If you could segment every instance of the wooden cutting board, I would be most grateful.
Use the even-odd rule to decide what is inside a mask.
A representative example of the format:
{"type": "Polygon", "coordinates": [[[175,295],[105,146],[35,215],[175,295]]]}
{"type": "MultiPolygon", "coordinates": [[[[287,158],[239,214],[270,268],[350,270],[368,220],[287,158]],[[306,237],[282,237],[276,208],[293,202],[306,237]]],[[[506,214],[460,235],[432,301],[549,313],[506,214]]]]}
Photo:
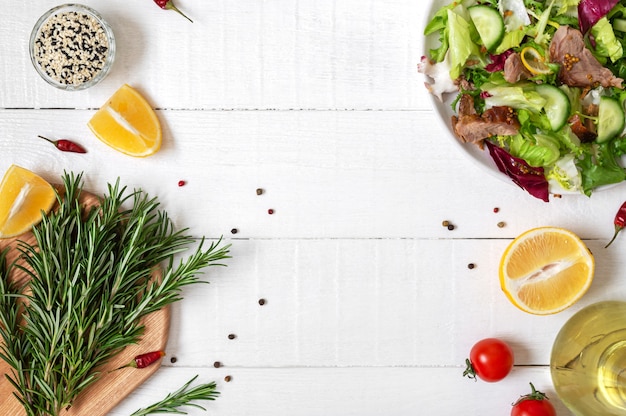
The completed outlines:
{"type": "MultiPolygon", "coordinates": [[[[130,393],[152,375],[160,366],[160,361],[144,369],[126,368],[108,373],[128,363],[137,355],[151,351],[164,350],[166,345],[169,331],[170,313],[169,308],[164,308],[145,317],[142,321],[145,327],[144,335],[138,344],[130,346],[114,357],[101,371],[101,378],[81,393],[70,409],[61,413],[65,416],[104,416],[125,398],[130,393]]],[[[13,387],[3,374],[11,373],[11,367],[0,359],[0,415],[25,416],[25,411],[13,394],[13,387]]],[[[7,258],[8,264],[20,254],[15,249],[18,240],[26,241],[31,244],[35,244],[34,236],[29,232],[20,236],[9,239],[0,239],[0,250],[10,248],[7,258]]],[[[94,195],[83,191],[80,200],[86,206],[98,205],[99,199],[94,195]]],[[[17,272],[8,277],[12,279],[19,279],[24,277],[17,272]]]]}

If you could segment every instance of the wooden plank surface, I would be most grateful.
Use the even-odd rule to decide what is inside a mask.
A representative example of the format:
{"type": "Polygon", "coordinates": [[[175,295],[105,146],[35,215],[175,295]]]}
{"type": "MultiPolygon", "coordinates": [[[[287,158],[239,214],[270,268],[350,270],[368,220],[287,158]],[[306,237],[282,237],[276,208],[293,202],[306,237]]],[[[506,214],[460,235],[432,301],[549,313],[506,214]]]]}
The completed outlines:
{"type": "Polygon", "coordinates": [[[554,394],[548,368],[551,345],[559,328],[577,309],[599,300],[626,298],[623,282],[625,238],[619,238],[608,250],[603,248],[613,232],[613,215],[626,196],[623,185],[587,196],[569,196],[546,203],[531,198],[515,186],[478,168],[454,142],[434,111],[416,66],[423,52],[421,32],[431,3],[418,0],[221,1],[175,0],[177,6],[195,20],[193,25],[173,12],[161,10],[149,1],[82,1],[100,11],[114,28],[118,43],[117,60],[108,78],[95,88],[73,94],[53,89],[38,78],[28,59],[28,36],[38,16],[59,3],[15,1],[3,10],[0,41],[0,173],[16,162],[55,183],[65,171],[85,172],[86,188],[101,192],[116,179],[158,197],[178,227],[189,227],[192,234],[234,243],[228,267],[209,270],[204,278],[212,284],[183,291],[183,301],[171,308],[171,327],[162,368],[108,414],[123,416],[160,399],[198,373],[198,382],[217,381],[221,396],[201,409],[186,409],[190,415],[454,415],[502,416],[518,396],[527,392],[530,381],[550,395],[560,416],[570,415],[554,394]],[[511,239],[530,228],[545,225],[565,226],[580,235],[594,252],[598,271],[591,289],[576,306],[554,316],[536,317],[515,310],[500,291],[496,273],[501,253],[511,239]],[[135,159],[116,153],[98,141],[85,126],[91,116],[123,82],[138,88],[156,109],[164,129],[164,147],[153,158],[135,159]],[[500,336],[512,344],[517,364],[511,376],[498,384],[474,383],[459,376],[472,343],[486,336],[500,336]],[[39,134],[76,140],[89,149],[86,155],[61,153],[35,136],[39,134]],[[443,219],[456,225],[452,232],[441,226],[443,219]]]}
{"type": "Polygon", "coordinates": [[[612,218],[623,197],[623,187],[617,186],[594,194],[590,197],[572,195],[547,203],[530,197],[503,177],[495,178],[474,165],[443,130],[432,111],[337,112],[331,111],[293,112],[258,111],[228,112],[170,110],[157,112],[165,126],[165,142],[161,151],[148,159],[135,159],[115,152],[97,140],[86,125],[94,110],[4,110],[0,119],[1,150],[0,171],[5,171],[13,162],[32,169],[51,181],[58,181],[64,169],[85,172],[86,189],[103,189],[119,177],[128,187],[139,187],[158,197],[179,224],[190,227],[195,235],[229,235],[233,226],[241,231],[234,237],[303,238],[513,238],[527,229],[540,225],[557,225],[572,229],[584,238],[607,239],[613,234],[612,218]],[[60,153],[48,143],[37,138],[37,134],[74,139],[89,149],[86,155],[60,153]],[[440,225],[444,219],[457,225],[453,233],[440,225]],[[254,190],[266,188],[266,193],[259,197],[254,190]],[[267,216],[268,208],[275,208],[276,215],[267,216]],[[186,186],[178,187],[178,180],[187,180],[186,186]],[[498,222],[506,222],[506,227],[497,227],[498,222]],[[494,206],[501,210],[494,215],[494,206]]]}
{"type": "Polygon", "coordinates": [[[0,60],[0,78],[4,91],[0,96],[0,107],[23,108],[98,108],[123,83],[144,83],[146,96],[159,108],[210,109],[381,109],[428,108],[428,101],[418,98],[421,91],[416,67],[420,54],[422,7],[419,0],[362,1],[319,0],[313,3],[288,0],[261,2],[254,0],[231,1],[179,0],[178,7],[195,19],[193,25],[171,12],[164,12],[149,1],[128,4],[121,0],[102,1],[84,0],[80,2],[98,10],[113,28],[118,46],[115,64],[107,78],[96,88],[76,93],[59,93],[44,83],[33,70],[28,53],[28,41],[33,24],[45,11],[58,4],[47,0],[34,3],[23,1],[14,2],[5,17],[15,17],[0,27],[0,38],[7,40],[1,56],[9,58],[0,60]]]}
{"type": "MultiPolygon", "coordinates": [[[[422,368],[418,367],[361,367],[339,368],[335,367],[295,368],[241,368],[225,366],[219,369],[207,369],[199,367],[183,368],[162,368],[150,381],[139,388],[130,397],[134,403],[146,405],[159,399],[170,389],[187,381],[196,374],[201,374],[202,381],[217,380],[221,395],[215,402],[203,403],[208,411],[186,408],[190,415],[229,415],[233,414],[267,416],[282,414],[298,416],[317,416],[323,414],[358,416],[365,415],[380,415],[399,416],[424,414],[449,415],[461,414],[469,416],[498,415],[510,415],[511,404],[530,387],[528,383],[531,379],[536,387],[542,389],[553,400],[558,416],[571,414],[558,400],[551,386],[550,375],[545,368],[535,367],[516,369],[501,383],[476,383],[461,376],[463,369],[459,367],[422,368]],[[228,374],[232,377],[230,383],[223,380],[228,374]],[[464,407],[460,413],[460,402],[464,407]]],[[[134,409],[128,402],[113,410],[109,416],[128,416],[134,409]]]]}

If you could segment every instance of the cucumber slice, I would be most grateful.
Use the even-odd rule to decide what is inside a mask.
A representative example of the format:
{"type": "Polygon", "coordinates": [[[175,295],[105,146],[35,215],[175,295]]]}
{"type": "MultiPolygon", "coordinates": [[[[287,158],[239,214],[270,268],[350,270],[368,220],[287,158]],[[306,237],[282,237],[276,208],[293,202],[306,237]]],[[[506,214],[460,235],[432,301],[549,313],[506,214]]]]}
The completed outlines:
{"type": "Polygon", "coordinates": [[[493,51],[501,42],[505,33],[505,27],[503,18],[499,11],[491,7],[484,5],[476,5],[468,8],[471,19],[484,45],[488,51],[493,51]]]}
{"type": "Polygon", "coordinates": [[[545,84],[540,84],[536,86],[536,90],[542,97],[546,99],[546,104],[544,105],[544,109],[553,131],[558,131],[565,125],[569,117],[571,109],[571,104],[567,95],[561,90],[553,85],[545,84]]]}
{"type": "Polygon", "coordinates": [[[622,133],[625,125],[625,116],[623,107],[618,100],[612,97],[604,96],[600,98],[598,113],[598,119],[597,134],[598,132],[597,142],[600,143],[604,142],[622,133]]]}
{"type": "Polygon", "coordinates": [[[614,30],[622,32],[626,32],[626,20],[624,19],[614,19],[612,23],[612,26],[614,30]]]}

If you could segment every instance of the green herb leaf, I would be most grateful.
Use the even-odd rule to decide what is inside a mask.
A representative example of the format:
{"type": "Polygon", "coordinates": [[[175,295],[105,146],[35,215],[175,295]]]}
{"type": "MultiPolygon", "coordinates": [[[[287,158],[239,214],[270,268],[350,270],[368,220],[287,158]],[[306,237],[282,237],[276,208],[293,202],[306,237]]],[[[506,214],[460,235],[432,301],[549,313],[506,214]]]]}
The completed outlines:
{"type": "Polygon", "coordinates": [[[210,401],[215,400],[216,396],[220,394],[216,389],[215,382],[199,385],[189,389],[190,384],[199,376],[196,375],[175,392],[169,394],[162,400],[145,408],[140,409],[134,412],[131,416],[143,416],[156,413],[187,414],[179,409],[184,406],[190,406],[205,410],[205,408],[193,402],[198,401],[210,401]]]}

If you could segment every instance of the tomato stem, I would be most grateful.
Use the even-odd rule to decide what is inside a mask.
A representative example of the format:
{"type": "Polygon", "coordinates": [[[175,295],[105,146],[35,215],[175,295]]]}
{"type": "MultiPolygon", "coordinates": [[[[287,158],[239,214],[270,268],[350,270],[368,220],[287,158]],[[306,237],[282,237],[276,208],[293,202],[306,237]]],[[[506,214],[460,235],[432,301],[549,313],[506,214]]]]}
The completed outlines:
{"type": "Polygon", "coordinates": [[[549,400],[545,393],[542,392],[537,390],[536,389],[532,383],[529,383],[531,387],[531,393],[520,397],[513,405],[514,406],[519,403],[526,400],[535,400],[540,401],[545,400],[549,400]]]}
{"type": "Polygon", "coordinates": [[[467,377],[470,379],[474,379],[472,380],[477,381],[476,372],[474,368],[469,359],[466,359],[465,362],[466,364],[466,368],[463,373],[463,377],[467,377]]]}

